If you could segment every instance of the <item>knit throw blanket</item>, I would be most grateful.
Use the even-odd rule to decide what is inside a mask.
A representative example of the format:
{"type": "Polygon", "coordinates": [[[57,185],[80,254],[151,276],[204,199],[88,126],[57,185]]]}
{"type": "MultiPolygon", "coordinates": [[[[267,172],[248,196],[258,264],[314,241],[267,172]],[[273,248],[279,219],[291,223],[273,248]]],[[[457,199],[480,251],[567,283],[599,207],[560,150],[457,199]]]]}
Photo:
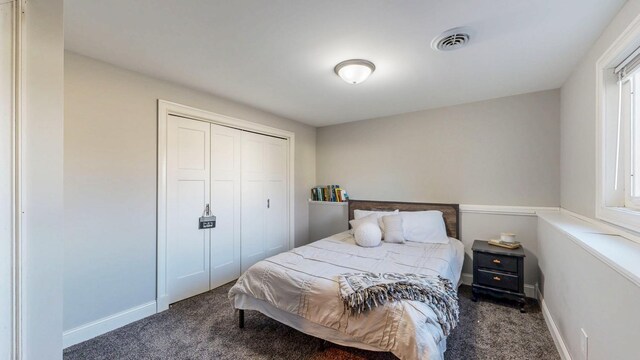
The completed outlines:
{"type": "Polygon", "coordinates": [[[372,273],[356,273],[352,274],[343,274],[339,276],[340,294],[346,307],[353,314],[360,314],[375,307],[384,305],[387,301],[413,300],[426,303],[434,312],[445,336],[449,335],[458,322],[459,316],[459,307],[456,291],[449,280],[439,276],[431,276],[415,274],[389,273],[376,274],[372,273]]]}

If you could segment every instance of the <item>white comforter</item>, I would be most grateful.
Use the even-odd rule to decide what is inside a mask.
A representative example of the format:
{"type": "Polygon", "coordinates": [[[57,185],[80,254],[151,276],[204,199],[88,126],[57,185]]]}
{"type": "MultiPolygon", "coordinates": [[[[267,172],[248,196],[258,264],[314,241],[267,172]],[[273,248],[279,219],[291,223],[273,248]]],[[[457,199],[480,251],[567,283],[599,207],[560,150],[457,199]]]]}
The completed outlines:
{"type": "Polygon", "coordinates": [[[242,309],[241,297],[248,296],[263,301],[284,312],[296,315],[313,323],[340,332],[350,344],[367,344],[366,348],[392,352],[401,359],[442,359],[446,346],[446,340],[432,310],[426,304],[416,301],[391,302],[357,317],[351,315],[346,310],[340,297],[337,276],[342,273],[357,272],[383,273],[388,272],[440,275],[447,278],[455,285],[459,282],[465,250],[460,240],[450,239],[449,244],[428,244],[418,243],[392,244],[386,243],[374,248],[364,248],[356,245],[352,235],[346,231],[258,262],[243,274],[229,292],[229,297],[234,307],[242,309]]]}

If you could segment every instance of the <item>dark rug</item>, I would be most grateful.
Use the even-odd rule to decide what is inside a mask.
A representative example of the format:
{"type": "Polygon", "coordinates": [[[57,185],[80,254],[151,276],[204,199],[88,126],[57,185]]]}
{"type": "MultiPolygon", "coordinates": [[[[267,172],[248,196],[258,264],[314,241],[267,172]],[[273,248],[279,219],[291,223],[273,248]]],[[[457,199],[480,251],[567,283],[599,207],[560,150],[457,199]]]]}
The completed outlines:
{"type": "MultiPolygon", "coordinates": [[[[277,322],[255,311],[247,311],[245,317],[245,328],[241,330],[237,325],[237,317],[232,310],[227,295],[231,283],[221,287],[173,305],[169,310],[146,318],[80,344],[64,349],[64,360],[87,359],[95,360],[103,359],[277,359],[396,359],[392,354],[371,352],[334,345],[304,334],[277,322]]],[[[483,298],[475,303],[470,301],[470,287],[462,286],[459,291],[461,314],[460,323],[449,337],[444,359],[560,359],[537,303],[529,298],[527,313],[521,314],[516,304],[483,298]]]]}

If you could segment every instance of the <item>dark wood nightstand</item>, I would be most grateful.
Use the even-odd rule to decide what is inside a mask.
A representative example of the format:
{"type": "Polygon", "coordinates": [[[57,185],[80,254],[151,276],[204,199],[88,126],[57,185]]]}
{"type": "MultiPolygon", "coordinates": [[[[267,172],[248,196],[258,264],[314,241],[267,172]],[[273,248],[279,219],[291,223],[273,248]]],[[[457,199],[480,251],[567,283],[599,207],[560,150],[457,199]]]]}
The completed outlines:
{"type": "Polygon", "coordinates": [[[518,301],[520,304],[520,311],[525,312],[526,300],[524,292],[524,260],[525,254],[522,247],[512,250],[491,245],[489,245],[487,241],[475,240],[472,247],[473,255],[473,273],[472,300],[476,302],[478,294],[484,294],[518,301]]]}

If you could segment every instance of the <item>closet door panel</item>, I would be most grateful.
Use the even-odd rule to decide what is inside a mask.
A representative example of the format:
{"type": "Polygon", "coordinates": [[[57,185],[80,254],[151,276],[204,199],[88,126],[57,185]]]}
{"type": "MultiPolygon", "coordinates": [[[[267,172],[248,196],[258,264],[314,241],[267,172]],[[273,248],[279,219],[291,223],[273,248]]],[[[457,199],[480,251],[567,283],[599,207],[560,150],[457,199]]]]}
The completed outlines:
{"type": "Polygon", "coordinates": [[[287,191],[287,141],[282,139],[274,138],[265,138],[265,150],[266,178],[265,185],[269,206],[267,210],[266,223],[266,238],[267,256],[272,256],[287,250],[289,241],[288,234],[287,191]]]}
{"type": "Polygon", "coordinates": [[[266,200],[264,194],[264,186],[262,181],[243,181],[242,202],[242,271],[244,271],[257,262],[265,258],[265,218],[266,200]]]}
{"type": "Polygon", "coordinates": [[[212,212],[216,217],[216,227],[211,230],[211,266],[210,287],[215,288],[238,278],[241,272],[241,229],[240,225],[241,213],[241,130],[211,124],[211,204],[212,212]]]}
{"type": "Polygon", "coordinates": [[[267,211],[265,237],[267,249],[266,248],[267,256],[272,256],[284,251],[288,251],[288,235],[285,198],[285,190],[282,182],[270,181],[266,183],[267,193],[270,205],[267,211]]]}
{"type": "Polygon", "coordinates": [[[210,254],[209,230],[198,230],[198,220],[210,200],[210,165],[209,161],[210,131],[209,124],[203,122],[170,116],[168,121],[167,144],[167,269],[170,304],[172,303],[209,290],[210,254]]]}
{"type": "Polygon", "coordinates": [[[260,180],[264,180],[265,163],[264,150],[264,141],[263,136],[245,132],[242,132],[242,173],[243,179],[260,180]]]}
{"type": "Polygon", "coordinates": [[[243,132],[242,137],[242,188],[241,215],[242,238],[241,242],[242,254],[242,271],[244,271],[252,265],[266,257],[265,234],[266,211],[267,203],[264,184],[265,176],[264,169],[265,165],[264,148],[264,141],[261,136],[254,134],[243,132]]]}
{"type": "Polygon", "coordinates": [[[197,220],[201,215],[202,210],[207,202],[206,195],[207,191],[205,182],[196,180],[184,180],[177,183],[177,204],[176,221],[177,229],[176,233],[175,254],[176,258],[181,260],[175,262],[173,269],[174,273],[179,279],[192,276],[198,276],[208,271],[208,236],[207,231],[199,230],[197,226],[197,220]]]}
{"type": "Polygon", "coordinates": [[[234,246],[236,233],[235,229],[234,212],[240,206],[234,206],[234,194],[235,190],[233,182],[216,181],[218,182],[212,182],[212,214],[216,216],[216,227],[212,229],[211,240],[211,268],[212,274],[219,268],[233,263],[235,252],[234,246]]]}
{"type": "Polygon", "coordinates": [[[265,167],[266,179],[270,181],[276,181],[283,182],[286,180],[287,170],[287,141],[282,139],[266,137],[265,142],[265,167]]]}
{"type": "Polygon", "coordinates": [[[242,159],[242,266],[243,271],[258,261],[281,252],[288,250],[289,239],[288,224],[288,197],[287,193],[288,147],[288,140],[243,132],[242,159]]]}

